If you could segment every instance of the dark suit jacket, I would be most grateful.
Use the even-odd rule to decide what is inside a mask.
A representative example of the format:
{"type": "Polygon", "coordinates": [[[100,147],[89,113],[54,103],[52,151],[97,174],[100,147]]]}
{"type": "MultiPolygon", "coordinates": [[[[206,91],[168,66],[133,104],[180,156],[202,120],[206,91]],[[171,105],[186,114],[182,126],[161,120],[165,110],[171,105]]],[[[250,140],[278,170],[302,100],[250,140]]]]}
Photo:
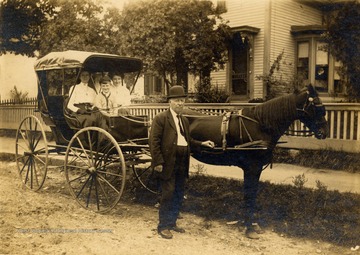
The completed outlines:
{"type": "MultiPolygon", "coordinates": [[[[159,177],[165,179],[169,179],[171,175],[174,168],[176,158],[177,138],[178,134],[177,133],[175,123],[169,108],[168,110],[162,112],[155,116],[152,123],[150,135],[149,140],[150,150],[152,158],[152,167],[163,165],[163,170],[159,177]]],[[[202,142],[191,139],[189,132],[189,122],[185,117],[181,117],[181,120],[184,127],[185,137],[188,143],[189,149],[189,155],[185,163],[187,167],[187,177],[189,170],[190,146],[192,150],[199,150],[202,142]]]]}

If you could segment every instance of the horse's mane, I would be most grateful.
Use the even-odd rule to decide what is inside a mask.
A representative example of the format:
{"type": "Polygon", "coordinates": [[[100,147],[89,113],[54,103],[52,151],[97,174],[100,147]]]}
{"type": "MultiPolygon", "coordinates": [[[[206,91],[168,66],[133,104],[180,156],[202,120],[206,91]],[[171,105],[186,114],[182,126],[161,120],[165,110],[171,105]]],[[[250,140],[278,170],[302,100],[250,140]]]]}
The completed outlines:
{"type": "Polygon", "coordinates": [[[275,132],[280,135],[282,135],[283,129],[285,125],[289,125],[296,117],[296,104],[295,100],[296,94],[290,94],[292,95],[287,95],[272,99],[262,104],[256,106],[252,109],[254,117],[259,123],[262,129],[270,131],[275,132]]]}

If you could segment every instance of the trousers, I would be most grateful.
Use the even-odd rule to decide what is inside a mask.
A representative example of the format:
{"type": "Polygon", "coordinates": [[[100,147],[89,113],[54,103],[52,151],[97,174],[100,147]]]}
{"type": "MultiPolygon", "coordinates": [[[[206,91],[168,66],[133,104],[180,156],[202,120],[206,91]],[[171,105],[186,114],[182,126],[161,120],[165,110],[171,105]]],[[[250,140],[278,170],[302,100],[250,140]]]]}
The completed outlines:
{"type": "Polygon", "coordinates": [[[188,146],[177,146],[175,166],[172,172],[171,178],[166,180],[160,179],[161,193],[159,212],[159,221],[158,228],[159,230],[168,229],[176,226],[176,222],[183,202],[184,196],[186,176],[186,170],[188,166],[186,165],[188,154],[188,146]]]}

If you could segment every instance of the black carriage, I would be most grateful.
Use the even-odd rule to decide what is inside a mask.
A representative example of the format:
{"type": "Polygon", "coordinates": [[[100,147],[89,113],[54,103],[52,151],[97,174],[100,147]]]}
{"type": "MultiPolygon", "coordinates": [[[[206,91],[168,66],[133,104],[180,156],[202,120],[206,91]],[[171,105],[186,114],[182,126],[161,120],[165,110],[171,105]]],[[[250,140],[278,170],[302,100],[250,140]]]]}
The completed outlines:
{"type": "Polygon", "coordinates": [[[113,208],[119,201],[124,190],[128,169],[132,169],[135,176],[145,188],[152,192],[156,193],[156,189],[147,181],[153,179],[150,164],[151,160],[148,145],[148,133],[149,123],[147,116],[119,115],[104,115],[103,118],[109,123],[108,130],[97,127],[90,127],[78,128],[66,111],[66,105],[69,98],[70,87],[78,83],[79,75],[82,70],[86,70],[91,73],[100,72],[107,75],[116,72],[121,73],[123,82],[132,91],[142,69],[142,61],[138,59],[108,54],[76,51],[52,52],[38,60],[35,65],[35,69],[38,79],[38,111],[41,115],[42,121],[34,115],[26,116],[20,123],[16,136],[16,160],[21,180],[28,189],[36,191],[41,189],[47,176],[47,170],[51,167],[60,167],[57,165],[53,166],[50,159],[60,156],[63,163],[63,169],[69,191],[79,204],[87,209],[99,212],[104,212],[113,208]],[[53,142],[48,141],[43,123],[50,128],[53,142]]]}

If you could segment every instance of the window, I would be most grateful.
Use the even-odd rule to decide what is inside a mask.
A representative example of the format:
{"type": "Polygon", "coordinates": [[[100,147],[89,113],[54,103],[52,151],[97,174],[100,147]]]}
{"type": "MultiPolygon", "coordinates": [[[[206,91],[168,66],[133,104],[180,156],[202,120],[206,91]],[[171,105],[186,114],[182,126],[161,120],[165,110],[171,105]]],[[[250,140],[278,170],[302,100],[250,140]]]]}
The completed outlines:
{"type": "Polygon", "coordinates": [[[297,67],[297,72],[303,79],[308,81],[309,77],[309,42],[299,42],[298,44],[298,48],[297,67]]]}
{"type": "Polygon", "coordinates": [[[76,81],[78,69],[60,69],[56,70],[50,70],[46,72],[47,78],[46,76],[47,81],[46,82],[48,90],[48,96],[55,96],[68,95],[70,87],[76,84],[77,83],[76,81]]]}
{"type": "Polygon", "coordinates": [[[296,56],[295,54],[297,76],[304,80],[304,84],[312,84],[316,87],[317,91],[323,94],[323,96],[341,96],[345,91],[344,82],[341,80],[345,78],[341,74],[342,65],[329,53],[327,44],[323,41],[321,36],[326,31],[326,27],[322,25],[313,25],[297,26],[291,26],[291,33],[294,37],[296,44],[296,56]]]}
{"type": "Polygon", "coordinates": [[[145,95],[161,95],[164,82],[163,81],[161,78],[151,75],[147,74],[146,73],[144,77],[145,95]]]}
{"type": "Polygon", "coordinates": [[[316,44],[316,51],[315,72],[315,88],[320,92],[327,92],[328,90],[328,71],[329,65],[327,48],[327,44],[322,42],[317,41],[316,44]]]}
{"type": "Polygon", "coordinates": [[[316,39],[317,38],[310,38],[306,41],[302,40],[297,42],[297,74],[303,79],[305,84],[309,84],[310,83],[314,85],[318,92],[322,93],[326,93],[331,96],[340,94],[344,93],[344,87],[341,81],[340,71],[341,67],[341,63],[337,61],[329,54],[328,50],[328,46],[326,43],[316,39]]]}
{"type": "Polygon", "coordinates": [[[62,74],[62,70],[58,69],[60,70],[51,70],[47,72],[47,76],[48,94],[50,96],[55,96],[62,95],[62,83],[63,79],[62,74]]]}

